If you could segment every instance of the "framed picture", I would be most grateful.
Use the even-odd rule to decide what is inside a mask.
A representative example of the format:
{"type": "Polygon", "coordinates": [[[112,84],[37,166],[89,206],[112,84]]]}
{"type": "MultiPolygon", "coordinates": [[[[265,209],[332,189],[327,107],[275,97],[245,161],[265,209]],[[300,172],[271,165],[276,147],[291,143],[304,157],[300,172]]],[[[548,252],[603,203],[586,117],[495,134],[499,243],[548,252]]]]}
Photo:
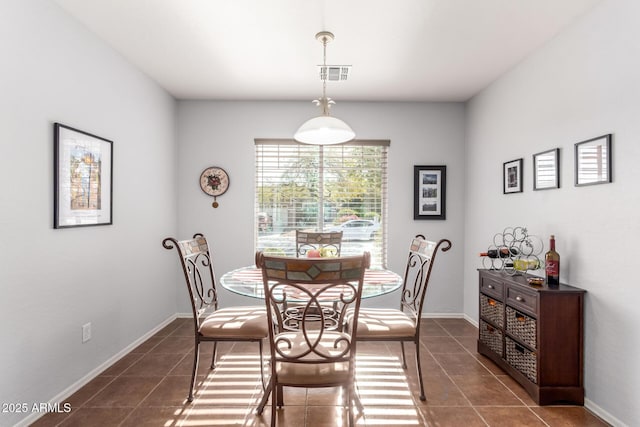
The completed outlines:
{"type": "Polygon", "coordinates": [[[606,183],[612,182],[612,163],[611,150],[612,134],[609,134],[581,142],[575,144],[575,186],[582,186],[606,183]]]}
{"type": "Polygon", "coordinates": [[[423,220],[446,220],[446,166],[414,166],[414,219],[423,220]]]}
{"type": "Polygon", "coordinates": [[[560,187],[559,174],[559,157],[560,149],[554,149],[535,154],[533,156],[533,171],[534,175],[533,184],[533,189],[535,190],[556,189],[560,187]]]}
{"type": "Polygon", "coordinates": [[[522,182],[522,174],[523,158],[510,161],[503,164],[503,193],[505,194],[521,192],[523,191],[522,182]]]}
{"type": "Polygon", "coordinates": [[[54,229],[63,228],[112,224],[112,169],[113,147],[112,141],[100,137],[59,123],[54,123],[54,229]]]}

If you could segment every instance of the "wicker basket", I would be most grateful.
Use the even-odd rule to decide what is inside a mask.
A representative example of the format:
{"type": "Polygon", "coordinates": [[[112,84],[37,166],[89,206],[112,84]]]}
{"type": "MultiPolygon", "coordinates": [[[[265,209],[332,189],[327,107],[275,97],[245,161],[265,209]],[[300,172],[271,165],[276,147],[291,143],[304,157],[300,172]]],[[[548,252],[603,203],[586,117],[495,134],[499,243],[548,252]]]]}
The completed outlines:
{"type": "Polygon", "coordinates": [[[537,348],[537,324],[536,319],[530,317],[510,307],[506,307],[506,330],[509,334],[518,338],[527,345],[532,348],[537,348]]]}
{"type": "Polygon", "coordinates": [[[537,368],[536,353],[517,343],[508,337],[505,337],[505,345],[506,359],[508,363],[523,374],[534,383],[537,383],[537,368]]]}
{"type": "Polygon", "coordinates": [[[480,320],[480,341],[486,345],[493,351],[502,357],[503,357],[503,350],[502,341],[503,335],[500,330],[495,328],[482,320],[480,320]]]}
{"type": "Polygon", "coordinates": [[[496,326],[502,328],[503,326],[504,304],[483,294],[480,294],[480,312],[481,316],[488,320],[496,326]]]}

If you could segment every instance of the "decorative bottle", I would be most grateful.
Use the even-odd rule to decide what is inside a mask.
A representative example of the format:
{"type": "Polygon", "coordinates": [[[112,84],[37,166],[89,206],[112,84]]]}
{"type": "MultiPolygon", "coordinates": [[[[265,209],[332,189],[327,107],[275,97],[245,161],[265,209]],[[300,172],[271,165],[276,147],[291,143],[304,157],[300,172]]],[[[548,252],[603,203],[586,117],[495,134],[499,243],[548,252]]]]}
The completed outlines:
{"type": "Polygon", "coordinates": [[[503,247],[499,249],[489,249],[488,251],[479,253],[479,256],[483,257],[494,258],[492,259],[499,258],[508,258],[519,253],[518,249],[514,247],[510,248],[503,247]]]}
{"type": "Polygon", "coordinates": [[[560,264],[560,255],[556,252],[555,247],[555,236],[551,234],[550,238],[549,251],[545,255],[545,264],[546,282],[548,286],[558,286],[560,282],[559,280],[560,264]]]}

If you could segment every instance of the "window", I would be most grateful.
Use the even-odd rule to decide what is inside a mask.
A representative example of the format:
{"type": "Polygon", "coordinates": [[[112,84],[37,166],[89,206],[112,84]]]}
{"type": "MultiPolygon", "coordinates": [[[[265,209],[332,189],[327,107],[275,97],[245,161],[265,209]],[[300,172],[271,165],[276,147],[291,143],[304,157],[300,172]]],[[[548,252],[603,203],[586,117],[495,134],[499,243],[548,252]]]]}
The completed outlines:
{"type": "Polygon", "coordinates": [[[295,257],[295,230],[322,231],[343,230],[342,255],[359,254],[366,250],[372,254],[372,267],[386,267],[387,158],[389,141],[360,141],[330,146],[320,146],[300,144],[292,140],[256,139],[255,144],[256,157],[255,212],[255,249],[295,257]]]}

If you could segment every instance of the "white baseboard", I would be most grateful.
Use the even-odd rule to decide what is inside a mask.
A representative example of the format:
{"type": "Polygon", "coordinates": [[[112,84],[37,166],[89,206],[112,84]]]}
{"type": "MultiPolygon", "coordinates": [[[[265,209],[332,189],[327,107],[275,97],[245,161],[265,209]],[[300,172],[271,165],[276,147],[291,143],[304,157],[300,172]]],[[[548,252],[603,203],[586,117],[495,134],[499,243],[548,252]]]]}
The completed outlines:
{"type": "Polygon", "coordinates": [[[478,327],[478,322],[464,313],[423,313],[422,318],[458,318],[463,319],[470,323],[476,327],[478,327]]]}
{"type": "MultiPolygon", "coordinates": [[[[63,402],[80,389],[108,368],[117,362],[123,357],[177,318],[179,315],[174,314],[165,320],[154,328],[103,363],[88,373],[83,377],[71,385],[47,402],[51,405],[60,404],[61,407],[63,402]]],[[[34,412],[14,425],[14,427],[24,427],[28,426],[47,413],[34,412]]],[[[192,317],[190,315],[186,317],[192,317]]]]}
{"type": "Polygon", "coordinates": [[[477,321],[466,314],[464,314],[464,319],[468,321],[468,322],[472,324],[476,327],[479,327],[478,321],[477,321]]]}
{"type": "Polygon", "coordinates": [[[425,318],[463,318],[463,314],[461,313],[423,313],[422,317],[425,318]]]}
{"type": "Polygon", "coordinates": [[[586,398],[584,400],[584,407],[599,417],[606,422],[610,424],[615,427],[629,427],[618,419],[597,405],[592,401],[586,398]]]}

